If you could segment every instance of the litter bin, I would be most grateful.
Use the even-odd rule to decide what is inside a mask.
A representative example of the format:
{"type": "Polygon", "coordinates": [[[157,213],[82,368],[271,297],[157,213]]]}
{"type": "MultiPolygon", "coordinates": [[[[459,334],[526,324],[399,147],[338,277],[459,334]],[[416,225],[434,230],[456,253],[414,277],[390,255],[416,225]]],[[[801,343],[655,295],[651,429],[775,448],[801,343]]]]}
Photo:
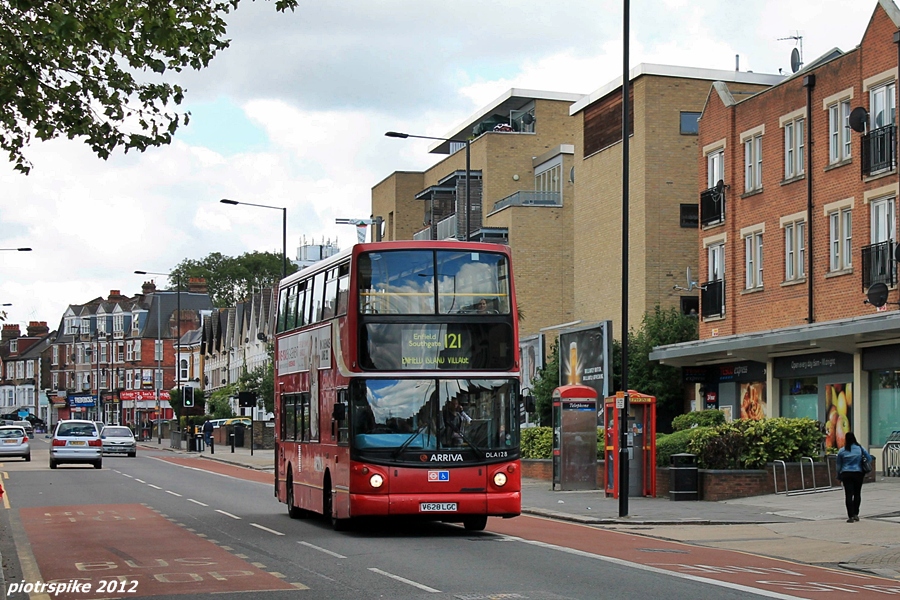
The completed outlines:
{"type": "Polygon", "coordinates": [[[204,442],[202,433],[198,433],[193,436],[195,438],[193,439],[195,450],[198,452],[202,452],[204,448],[204,442]]]}
{"type": "Polygon", "coordinates": [[[244,438],[245,426],[241,423],[237,423],[233,426],[234,442],[235,447],[244,447],[244,438]]]}
{"type": "Polygon", "coordinates": [[[670,476],[671,476],[670,485],[670,500],[674,501],[693,500],[699,500],[699,475],[698,464],[696,455],[685,453],[680,453],[671,455],[670,476]]]}

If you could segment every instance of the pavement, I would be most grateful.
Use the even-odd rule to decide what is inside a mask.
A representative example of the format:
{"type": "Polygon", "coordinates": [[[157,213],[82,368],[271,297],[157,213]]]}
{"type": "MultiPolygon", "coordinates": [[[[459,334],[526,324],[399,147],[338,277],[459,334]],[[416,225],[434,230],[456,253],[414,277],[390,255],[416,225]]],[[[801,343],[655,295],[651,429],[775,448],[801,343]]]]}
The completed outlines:
{"type": "MultiPolygon", "coordinates": [[[[864,485],[859,523],[846,523],[843,489],[837,488],[806,494],[774,494],[715,502],[697,501],[672,501],[666,498],[629,497],[626,516],[620,517],[620,501],[614,498],[607,498],[603,490],[571,491],[552,490],[549,480],[522,479],[522,514],[567,521],[703,546],[742,551],[804,563],[858,570],[900,580],[900,477],[882,477],[879,473],[876,482],[864,485]]],[[[201,453],[170,449],[169,440],[140,442],[142,449],[166,450],[265,471],[274,471],[274,450],[221,447],[201,453]]]]}

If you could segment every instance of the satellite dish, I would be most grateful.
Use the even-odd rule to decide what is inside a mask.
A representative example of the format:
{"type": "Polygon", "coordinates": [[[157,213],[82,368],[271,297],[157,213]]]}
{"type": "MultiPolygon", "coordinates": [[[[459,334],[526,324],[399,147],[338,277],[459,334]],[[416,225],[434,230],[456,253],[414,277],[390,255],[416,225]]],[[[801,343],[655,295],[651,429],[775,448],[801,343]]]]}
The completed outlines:
{"type": "Polygon", "coordinates": [[[526,125],[530,125],[534,123],[535,121],[535,117],[530,113],[525,113],[522,117],[522,122],[526,125]]]}
{"type": "Polygon", "coordinates": [[[868,303],[877,307],[881,307],[886,304],[888,295],[888,288],[886,284],[882,282],[879,282],[871,285],[867,292],[868,303]]]}
{"type": "Polygon", "coordinates": [[[856,107],[850,113],[848,119],[848,123],[851,129],[860,133],[864,133],[868,119],[868,113],[864,107],[856,107]]]}
{"type": "Polygon", "coordinates": [[[802,65],[799,50],[796,48],[794,48],[791,53],[790,61],[792,72],[795,73],[799,70],[802,65]]]}

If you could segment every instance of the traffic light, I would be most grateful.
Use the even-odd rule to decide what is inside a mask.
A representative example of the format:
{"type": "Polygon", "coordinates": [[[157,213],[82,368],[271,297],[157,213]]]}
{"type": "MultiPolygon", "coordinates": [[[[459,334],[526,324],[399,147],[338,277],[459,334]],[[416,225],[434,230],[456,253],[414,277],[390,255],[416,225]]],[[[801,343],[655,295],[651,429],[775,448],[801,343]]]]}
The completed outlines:
{"type": "Polygon", "coordinates": [[[194,407],[194,387],[185,387],[183,390],[183,407],[194,407]]]}

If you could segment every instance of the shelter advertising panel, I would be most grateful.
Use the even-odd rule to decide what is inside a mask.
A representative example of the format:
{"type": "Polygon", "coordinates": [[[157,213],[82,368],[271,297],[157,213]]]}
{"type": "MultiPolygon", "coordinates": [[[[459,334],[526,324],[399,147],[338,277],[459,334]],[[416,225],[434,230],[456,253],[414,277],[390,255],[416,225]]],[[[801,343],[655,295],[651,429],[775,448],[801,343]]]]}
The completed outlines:
{"type": "Polygon", "coordinates": [[[610,362],[612,341],[610,333],[612,326],[612,321],[604,321],[593,327],[561,332],[559,340],[560,363],[560,384],[580,384],[593,388],[602,399],[608,396],[611,384],[609,374],[611,374],[610,362]]]}

